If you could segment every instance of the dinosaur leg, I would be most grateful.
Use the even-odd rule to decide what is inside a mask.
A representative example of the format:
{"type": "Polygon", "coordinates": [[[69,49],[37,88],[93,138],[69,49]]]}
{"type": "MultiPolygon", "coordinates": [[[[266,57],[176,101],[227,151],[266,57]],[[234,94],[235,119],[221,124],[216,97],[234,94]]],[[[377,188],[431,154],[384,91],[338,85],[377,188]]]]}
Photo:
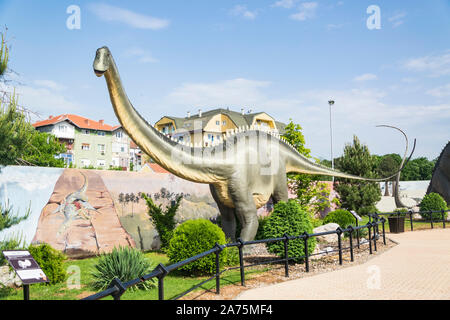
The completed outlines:
{"type": "Polygon", "coordinates": [[[240,220],[242,227],[240,237],[243,241],[249,241],[254,239],[257,232],[258,226],[257,211],[255,203],[252,195],[249,191],[244,189],[245,190],[235,190],[230,192],[233,202],[235,206],[235,211],[237,216],[240,220]]]}
{"type": "Polygon", "coordinates": [[[287,177],[285,173],[282,173],[275,177],[276,180],[274,184],[274,190],[272,196],[273,201],[274,205],[280,201],[288,202],[288,192],[287,181],[287,177]]]}
{"type": "Polygon", "coordinates": [[[221,215],[221,225],[227,239],[232,239],[230,240],[235,241],[236,229],[236,220],[235,213],[233,208],[229,208],[222,204],[216,193],[216,191],[213,185],[210,185],[211,193],[213,198],[217,204],[221,215]]]}

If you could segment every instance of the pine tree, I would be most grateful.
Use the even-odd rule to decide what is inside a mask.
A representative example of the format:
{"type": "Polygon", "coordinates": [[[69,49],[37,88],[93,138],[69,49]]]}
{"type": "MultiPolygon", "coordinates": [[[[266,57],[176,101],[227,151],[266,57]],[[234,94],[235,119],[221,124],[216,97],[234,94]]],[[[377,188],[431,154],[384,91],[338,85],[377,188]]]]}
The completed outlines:
{"type": "MultiPolygon", "coordinates": [[[[381,198],[381,191],[378,183],[351,179],[336,178],[334,186],[340,197],[341,206],[348,210],[354,210],[361,215],[377,211],[375,205],[381,198]]],[[[361,144],[357,136],[353,136],[353,144],[347,144],[344,149],[344,155],[336,161],[336,168],[340,171],[368,178],[375,178],[374,167],[374,163],[375,159],[371,156],[368,147],[365,145],[361,144]]]]}

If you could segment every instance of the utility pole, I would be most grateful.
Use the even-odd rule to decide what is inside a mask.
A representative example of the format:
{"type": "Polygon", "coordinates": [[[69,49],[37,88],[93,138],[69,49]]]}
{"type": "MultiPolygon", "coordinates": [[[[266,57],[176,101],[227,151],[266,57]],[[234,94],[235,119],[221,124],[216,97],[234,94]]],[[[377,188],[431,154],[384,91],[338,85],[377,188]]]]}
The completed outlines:
{"type": "MultiPolygon", "coordinates": [[[[331,150],[331,160],[332,168],[334,171],[334,165],[333,148],[333,143],[332,126],[332,106],[334,105],[335,101],[333,100],[329,100],[328,102],[329,106],[330,122],[330,132],[331,150]]],[[[334,184],[334,176],[332,176],[332,181],[334,184]]]]}

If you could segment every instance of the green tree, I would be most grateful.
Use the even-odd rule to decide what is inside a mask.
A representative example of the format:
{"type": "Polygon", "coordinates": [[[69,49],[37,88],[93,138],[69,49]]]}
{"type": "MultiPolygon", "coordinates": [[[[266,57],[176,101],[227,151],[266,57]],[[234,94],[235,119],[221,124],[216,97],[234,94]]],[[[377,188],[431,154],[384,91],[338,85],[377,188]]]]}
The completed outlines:
{"type": "Polygon", "coordinates": [[[425,157],[419,157],[408,162],[405,167],[402,171],[401,178],[404,181],[426,180],[430,180],[432,176],[433,169],[435,165],[436,161],[430,161],[425,157]]]}
{"type": "MultiPolygon", "coordinates": [[[[341,206],[348,210],[353,210],[361,214],[365,214],[376,211],[375,205],[381,198],[381,191],[378,183],[351,179],[336,178],[334,186],[340,197],[341,206]]],[[[375,160],[370,154],[368,146],[361,144],[357,136],[353,136],[353,144],[346,144],[344,150],[344,154],[341,158],[337,159],[336,166],[340,171],[368,178],[375,178],[374,167],[375,160]]]]}
{"type": "Polygon", "coordinates": [[[154,226],[158,232],[160,238],[161,244],[161,248],[163,251],[167,249],[170,241],[173,235],[173,232],[176,226],[175,216],[181,202],[183,196],[177,196],[176,200],[172,202],[167,206],[165,212],[161,207],[161,205],[157,206],[153,201],[151,197],[141,192],[141,197],[145,200],[148,208],[148,213],[154,226]]]}
{"type": "MultiPolygon", "coordinates": [[[[330,192],[325,183],[321,183],[320,181],[324,177],[316,175],[310,175],[294,173],[290,173],[288,176],[288,184],[291,190],[297,194],[297,202],[313,216],[319,212],[330,206],[329,196],[330,192]]],[[[290,119],[290,123],[285,128],[285,132],[283,136],[290,144],[296,148],[298,152],[308,158],[311,158],[310,151],[305,145],[305,139],[302,131],[302,127],[298,124],[293,123],[292,119],[290,119]]],[[[317,158],[315,162],[320,162],[317,158]]]]}
{"type": "MultiPolygon", "coordinates": [[[[47,133],[43,133],[36,131],[32,125],[27,121],[25,114],[18,109],[18,102],[14,91],[8,99],[6,94],[3,94],[0,100],[0,166],[5,165],[25,165],[50,166],[63,167],[65,162],[61,159],[55,159],[56,155],[66,152],[65,146],[60,144],[55,137],[47,133]]],[[[9,50],[3,33],[1,35],[0,58],[0,80],[4,81],[4,76],[7,72],[9,56],[9,50]]]]}
{"type": "MultiPolygon", "coordinates": [[[[399,164],[398,165],[395,159],[392,155],[386,155],[380,158],[382,159],[376,167],[376,172],[382,177],[386,177],[394,174],[397,172],[399,164]]],[[[387,179],[385,182],[385,196],[389,196],[388,184],[389,182],[387,179]]],[[[392,181],[396,180],[394,176],[391,180],[392,181]]]]}

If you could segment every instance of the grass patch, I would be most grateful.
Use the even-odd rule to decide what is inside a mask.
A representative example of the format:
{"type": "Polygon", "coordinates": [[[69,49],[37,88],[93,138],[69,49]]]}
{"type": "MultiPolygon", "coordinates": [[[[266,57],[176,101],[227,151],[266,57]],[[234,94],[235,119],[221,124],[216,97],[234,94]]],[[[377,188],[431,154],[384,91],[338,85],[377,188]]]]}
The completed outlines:
{"type": "MultiPolygon", "coordinates": [[[[72,289],[68,287],[68,282],[64,282],[53,285],[37,284],[30,286],[30,300],[78,300],[98,292],[92,289],[91,284],[93,280],[90,273],[99,258],[89,258],[81,260],[70,260],[63,263],[66,270],[70,267],[77,266],[81,272],[79,289],[72,289]]],[[[195,277],[187,276],[178,272],[172,272],[164,278],[164,295],[165,299],[171,299],[210,277],[210,276],[195,277]]],[[[127,290],[120,299],[127,300],[158,300],[158,287],[147,290],[127,290]]],[[[221,286],[238,283],[240,282],[240,271],[238,269],[225,272],[221,276],[221,286]]],[[[0,300],[23,300],[23,290],[20,288],[3,291],[0,295],[0,300]]],[[[162,263],[168,266],[169,262],[166,255],[158,252],[147,252],[145,256],[158,264],[162,263]]],[[[215,290],[215,281],[214,279],[201,286],[198,290],[215,290]]],[[[250,279],[252,275],[261,273],[265,270],[246,270],[246,279],[250,279]]],[[[104,299],[107,300],[112,300],[111,296],[104,299]]]]}

